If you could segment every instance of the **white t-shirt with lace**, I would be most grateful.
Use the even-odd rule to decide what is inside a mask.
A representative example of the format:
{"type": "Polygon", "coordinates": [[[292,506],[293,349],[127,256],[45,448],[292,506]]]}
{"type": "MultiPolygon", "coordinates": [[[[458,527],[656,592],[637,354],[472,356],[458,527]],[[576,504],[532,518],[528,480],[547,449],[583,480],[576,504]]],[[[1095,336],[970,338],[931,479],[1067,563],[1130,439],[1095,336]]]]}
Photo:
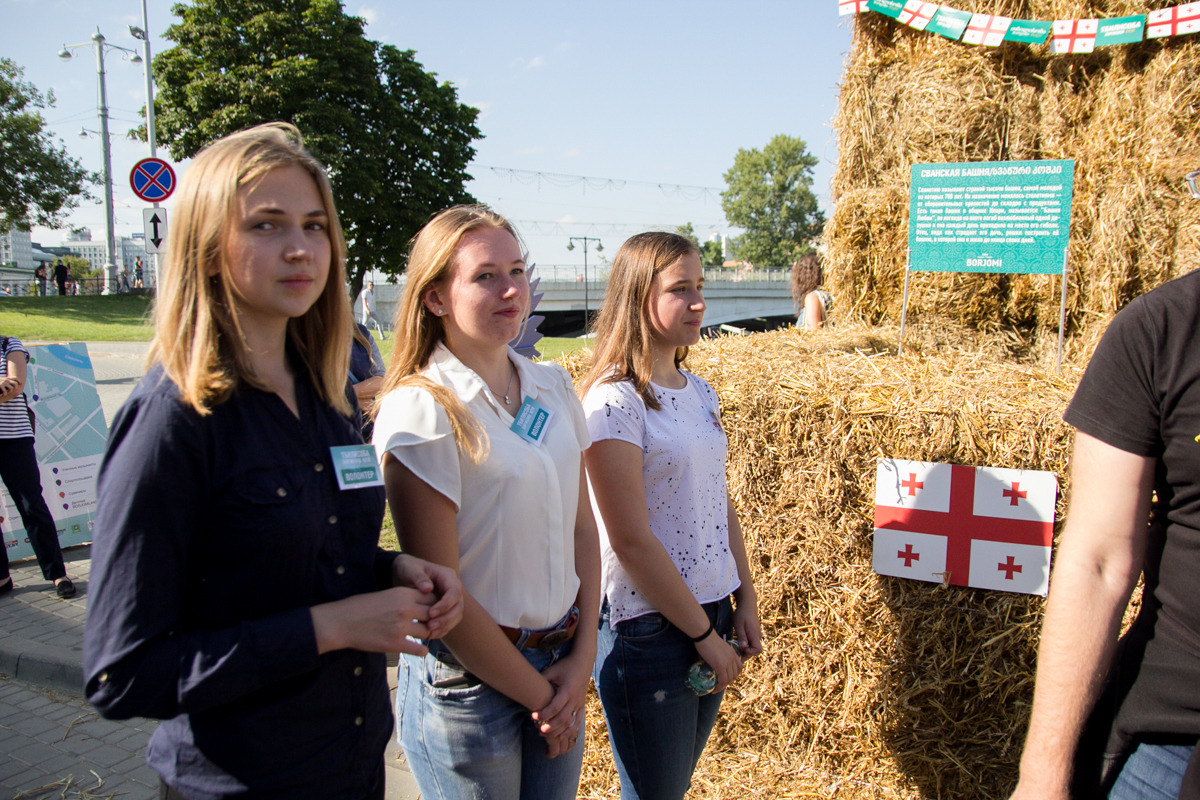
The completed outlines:
{"type": "Polygon", "coordinates": [[[488,457],[479,465],[460,455],[445,409],[424,389],[405,385],[383,396],[372,437],[379,461],[388,451],[417,476],[456,505],[460,577],[464,586],[500,625],[533,629],[547,628],[564,617],[576,600],[580,583],[575,568],[574,532],[580,494],[581,453],[589,444],[581,408],[568,372],[558,364],[535,364],[509,348],[508,356],[519,374],[522,396],[533,399],[553,413],[541,446],[531,443],[510,429],[514,421],[479,376],[439,343],[422,373],[435,383],[452,389],[483,427],[489,441],[488,457]]]}
{"type": "MultiPolygon", "coordinates": [[[[643,480],[651,531],[662,544],[692,593],[701,604],[725,598],[741,584],[729,545],[725,467],[729,442],[720,423],[717,395],[706,381],[686,372],[687,386],[677,390],[650,384],[662,409],[650,411],[630,381],[595,384],[582,401],[591,441],[613,439],[633,443],[643,450],[643,480]]],[[[610,605],[612,624],[656,611],[638,590],[613,551],[593,494],[592,501],[601,536],[603,593],[610,605]]]]}

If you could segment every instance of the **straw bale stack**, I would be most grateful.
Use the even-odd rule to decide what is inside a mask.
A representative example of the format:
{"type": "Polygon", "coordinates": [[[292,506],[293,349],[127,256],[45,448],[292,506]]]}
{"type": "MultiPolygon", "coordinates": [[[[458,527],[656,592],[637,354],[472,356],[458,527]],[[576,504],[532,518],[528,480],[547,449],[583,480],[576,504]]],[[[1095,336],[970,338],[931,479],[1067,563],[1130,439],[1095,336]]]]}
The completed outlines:
{"type": "MultiPolygon", "coordinates": [[[[917,163],[1074,158],[1076,164],[1067,297],[1068,333],[1077,334],[1104,323],[1133,297],[1200,266],[1200,204],[1190,199],[1181,179],[1184,172],[1200,164],[1200,36],[1183,36],[1104,48],[1090,55],[1048,55],[1047,47],[1008,42],[997,48],[974,47],[911,29],[877,13],[855,16],[853,45],[846,64],[836,120],[840,157],[832,188],[836,207],[825,232],[827,281],[838,300],[839,313],[874,323],[900,321],[907,239],[910,165],[917,163]]],[[[911,318],[946,317],[982,330],[1020,329],[1041,335],[1058,332],[1059,279],[1049,276],[913,273],[909,306],[911,318]]],[[[1042,20],[1132,14],[1173,5],[1176,0],[1114,0],[1090,3],[1067,0],[966,0],[955,5],[963,10],[1042,20]]]]}
{"type": "MultiPolygon", "coordinates": [[[[1065,378],[1009,358],[1014,339],[939,326],[906,332],[905,352],[897,357],[895,328],[840,326],[815,333],[792,330],[704,341],[690,353],[689,365],[717,389],[730,442],[729,481],[743,524],[760,597],[766,652],[752,661],[726,698],[722,714],[693,783],[693,797],[980,798],[999,798],[1013,785],[1031,694],[1042,598],[877,577],[871,568],[875,463],[882,456],[1055,471],[1060,477],[1060,517],[1070,433],[1060,418],[1078,375],[1072,367],[1065,378]]],[[[581,798],[616,798],[617,783],[599,706],[592,700],[581,798]]],[[[589,353],[563,359],[577,378],[585,372],[589,353]]]]}

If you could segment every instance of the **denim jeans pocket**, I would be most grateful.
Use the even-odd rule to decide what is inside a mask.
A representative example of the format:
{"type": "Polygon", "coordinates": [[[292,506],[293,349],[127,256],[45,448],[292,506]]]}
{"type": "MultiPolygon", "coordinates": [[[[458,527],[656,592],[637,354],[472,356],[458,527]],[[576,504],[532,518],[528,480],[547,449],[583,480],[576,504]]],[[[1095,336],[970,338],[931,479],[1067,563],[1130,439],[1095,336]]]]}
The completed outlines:
{"type": "Polygon", "coordinates": [[[484,684],[476,677],[451,659],[440,658],[432,653],[424,657],[425,674],[423,684],[426,692],[433,697],[447,699],[471,697],[483,690],[484,684]]]}
{"type": "Polygon", "coordinates": [[[673,628],[670,623],[661,613],[654,612],[617,623],[616,632],[627,644],[648,643],[662,636],[673,628]]]}

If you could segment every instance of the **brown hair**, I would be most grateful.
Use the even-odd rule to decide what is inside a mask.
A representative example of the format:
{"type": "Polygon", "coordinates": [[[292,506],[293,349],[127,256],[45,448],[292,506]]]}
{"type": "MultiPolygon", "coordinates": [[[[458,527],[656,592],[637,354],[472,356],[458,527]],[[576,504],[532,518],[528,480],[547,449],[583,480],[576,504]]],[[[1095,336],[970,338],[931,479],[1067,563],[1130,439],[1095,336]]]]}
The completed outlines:
{"type": "Polygon", "coordinates": [[[177,386],[182,400],[203,416],[230,397],[240,382],[267,389],[255,374],[235,308],[235,296],[224,240],[235,211],[238,191],[276,168],[299,166],[313,177],[327,215],[332,264],[322,293],[304,315],[287,321],[287,337],[291,351],[298,357],[323,402],[349,417],[352,408],[345,394],[353,316],[345,288],[345,244],[328,179],[321,165],[304,148],[300,131],[288,123],[268,123],[217,140],[197,154],[181,181],[167,242],[167,251],[154,311],[156,328],[147,363],[159,363],[177,386]]]}
{"type": "Polygon", "coordinates": [[[793,263],[790,276],[790,281],[793,297],[797,304],[802,308],[808,294],[818,288],[823,282],[823,270],[821,258],[817,253],[813,252],[805,255],[793,263]]]}
{"type": "MultiPolygon", "coordinates": [[[[592,366],[581,387],[582,394],[597,383],[631,381],[648,408],[656,411],[661,407],[649,386],[652,369],[651,345],[654,334],[649,308],[656,276],[684,256],[698,251],[693,241],[674,233],[648,232],[630,237],[620,248],[613,262],[605,301],[595,323],[596,347],[592,366]]],[[[676,348],[674,363],[677,368],[686,359],[688,347],[676,348]]]]}

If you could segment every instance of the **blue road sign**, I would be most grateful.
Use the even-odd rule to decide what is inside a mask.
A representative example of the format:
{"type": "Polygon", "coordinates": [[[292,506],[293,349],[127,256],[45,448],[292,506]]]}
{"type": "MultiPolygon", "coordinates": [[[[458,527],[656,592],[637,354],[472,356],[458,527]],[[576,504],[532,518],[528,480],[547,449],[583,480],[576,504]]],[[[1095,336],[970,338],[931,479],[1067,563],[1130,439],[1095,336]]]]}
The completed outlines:
{"type": "Polygon", "coordinates": [[[140,199],[155,203],[165,201],[173,192],[177,183],[174,169],[165,161],[158,158],[146,158],[136,163],[130,175],[130,182],[132,190],[140,199]]]}

